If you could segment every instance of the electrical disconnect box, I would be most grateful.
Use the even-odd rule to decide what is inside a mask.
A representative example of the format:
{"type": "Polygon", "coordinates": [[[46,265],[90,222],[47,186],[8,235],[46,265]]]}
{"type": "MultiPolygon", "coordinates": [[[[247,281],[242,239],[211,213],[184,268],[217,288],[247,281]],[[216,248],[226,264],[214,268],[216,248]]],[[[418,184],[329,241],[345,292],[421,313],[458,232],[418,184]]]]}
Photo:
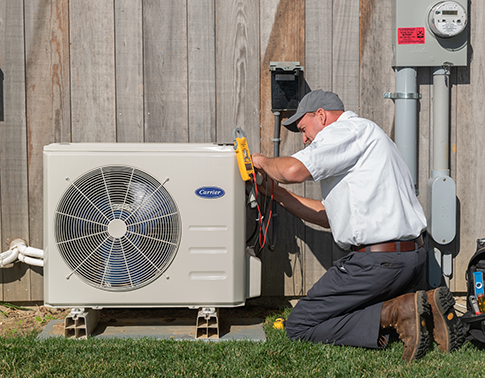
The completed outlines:
{"type": "Polygon", "coordinates": [[[393,18],[393,30],[392,63],[393,67],[437,67],[445,65],[462,66],[467,66],[468,8],[468,0],[439,1],[435,0],[393,0],[392,4],[393,18]]]}
{"type": "Polygon", "coordinates": [[[303,68],[301,67],[299,62],[270,62],[271,80],[271,89],[272,111],[278,111],[297,110],[298,105],[301,98],[304,81],[303,76],[303,68]]]}

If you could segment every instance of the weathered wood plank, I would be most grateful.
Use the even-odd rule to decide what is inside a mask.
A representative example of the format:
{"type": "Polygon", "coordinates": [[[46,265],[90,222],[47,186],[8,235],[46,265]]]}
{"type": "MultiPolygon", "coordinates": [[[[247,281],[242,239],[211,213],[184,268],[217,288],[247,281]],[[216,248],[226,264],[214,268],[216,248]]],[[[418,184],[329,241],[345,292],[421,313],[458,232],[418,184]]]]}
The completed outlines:
{"type": "Polygon", "coordinates": [[[308,84],[311,89],[322,89],[328,91],[333,91],[333,32],[333,23],[332,8],[333,0],[306,0],[305,5],[305,77],[308,84]]]}
{"type": "Polygon", "coordinates": [[[187,26],[188,40],[188,112],[189,142],[216,142],[216,91],[215,36],[214,0],[188,0],[188,8],[187,12],[188,18],[187,26]]]}
{"type": "Polygon", "coordinates": [[[143,7],[144,75],[145,123],[145,142],[188,142],[188,137],[187,52],[187,11],[185,2],[176,2],[168,0],[144,0],[143,7]]]}
{"type": "Polygon", "coordinates": [[[116,56],[116,140],[119,142],[144,142],[143,84],[143,52],[142,19],[142,0],[117,0],[115,3],[115,34],[116,56]]]}
{"type": "Polygon", "coordinates": [[[485,237],[485,185],[485,133],[482,125],[485,114],[485,108],[483,102],[485,83],[485,51],[482,43],[485,26],[482,21],[485,15],[485,2],[472,2],[470,10],[470,44],[473,48],[473,54],[468,68],[459,68],[457,79],[459,84],[456,89],[457,103],[457,129],[456,144],[453,148],[453,152],[456,156],[456,173],[457,195],[459,203],[459,253],[454,264],[454,280],[455,290],[466,291],[464,275],[469,259],[476,250],[476,240],[485,237]]]}
{"type": "Polygon", "coordinates": [[[260,87],[259,32],[260,10],[257,2],[246,0],[216,0],[216,64],[217,70],[216,85],[217,107],[217,143],[233,142],[232,133],[233,129],[239,126],[246,132],[249,146],[255,152],[259,144],[260,104],[260,87]]]}
{"type": "Polygon", "coordinates": [[[395,77],[391,62],[392,33],[390,28],[391,8],[391,2],[384,0],[361,0],[360,37],[360,110],[358,114],[362,117],[372,120],[382,128],[389,136],[393,137],[394,121],[394,101],[384,99],[383,92],[394,92],[395,77]],[[388,24],[389,28],[383,26],[388,24]]]}
{"type": "Polygon", "coordinates": [[[360,98],[359,71],[360,67],[359,60],[359,0],[341,0],[333,2],[333,88],[333,92],[337,93],[344,103],[346,110],[351,110],[359,114],[360,98]]]}
{"type": "MultiPolygon", "coordinates": [[[[42,150],[44,145],[55,142],[70,142],[70,105],[69,70],[69,0],[32,0],[25,4],[26,101],[28,144],[29,206],[30,234],[30,246],[43,249],[43,165],[42,150]]],[[[43,299],[43,285],[42,268],[30,267],[31,282],[30,301],[39,301],[43,299]]]]}
{"type": "Polygon", "coordinates": [[[114,41],[114,16],[113,1],[105,0],[70,1],[71,74],[72,142],[116,142],[115,113],[115,64],[114,41]]]}
{"type": "MultiPolygon", "coordinates": [[[[320,89],[327,91],[333,91],[333,35],[334,31],[333,22],[333,0],[307,0],[305,7],[305,77],[309,87],[313,90],[320,89]]],[[[331,265],[334,259],[332,251],[332,236],[329,230],[306,222],[305,229],[305,234],[303,239],[305,243],[305,294],[331,265]]],[[[310,181],[305,183],[305,197],[322,200],[320,184],[310,181]]]]}
{"type": "MultiPolygon", "coordinates": [[[[305,5],[304,0],[275,0],[261,2],[261,20],[266,20],[261,23],[261,92],[261,150],[267,156],[274,156],[274,143],[270,140],[274,137],[275,117],[271,110],[271,88],[270,61],[289,62],[299,61],[302,66],[305,62],[304,28],[302,26],[305,15],[305,5]]],[[[276,238],[275,251],[271,251],[267,246],[263,251],[263,271],[264,283],[263,292],[267,295],[284,295],[291,296],[304,294],[304,246],[301,239],[304,232],[304,223],[278,206],[277,215],[272,221],[276,223],[276,238]]],[[[302,147],[301,137],[296,133],[288,132],[284,126],[280,126],[281,132],[280,156],[288,156],[297,151],[302,147]]],[[[304,184],[287,186],[288,189],[299,194],[303,194],[304,184]]],[[[273,229],[270,225],[269,234],[273,235],[273,229]]],[[[281,114],[282,121],[285,114],[281,114]]]]}
{"type": "MultiPolygon", "coordinates": [[[[2,238],[0,252],[7,250],[11,241],[16,238],[21,238],[29,242],[29,223],[27,166],[25,100],[25,72],[23,2],[9,2],[5,1],[0,3],[0,55],[0,68],[2,77],[2,99],[3,114],[0,120],[0,177],[2,230],[1,234],[2,238]]],[[[0,272],[3,284],[3,292],[0,296],[4,301],[25,301],[30,299],[30,276],[27,272],[28,266],[22,263],[17,263],[8,267],[0,268],[0,272]]]]}

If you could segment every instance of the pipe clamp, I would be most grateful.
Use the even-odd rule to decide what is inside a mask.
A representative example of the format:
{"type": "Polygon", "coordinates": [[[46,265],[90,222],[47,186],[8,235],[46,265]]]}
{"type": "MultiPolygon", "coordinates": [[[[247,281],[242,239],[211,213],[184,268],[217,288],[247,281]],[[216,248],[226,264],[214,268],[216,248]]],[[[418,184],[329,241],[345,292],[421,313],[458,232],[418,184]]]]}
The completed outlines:
{"type": "Polygon", "coordinates": [[[398,99],[421,99],[422,95],[419,93],[414,93],[394,92],[385,92],[384,94],[384,98],[387,99],[393,99],[391,100],[398,99]]]}

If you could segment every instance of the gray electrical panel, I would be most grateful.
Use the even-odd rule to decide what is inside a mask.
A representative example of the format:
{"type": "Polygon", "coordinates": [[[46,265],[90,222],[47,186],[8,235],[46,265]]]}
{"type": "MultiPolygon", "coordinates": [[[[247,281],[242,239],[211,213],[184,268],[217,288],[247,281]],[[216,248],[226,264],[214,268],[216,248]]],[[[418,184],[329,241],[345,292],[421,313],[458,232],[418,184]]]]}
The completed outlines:
{"type": "Polygon", "coordinates": [[[433,178],[428,181],[428,192],[427,213],[428,231],[436,242],[443,245],[451,243],[455,237],[456,233],[456,186],[454,182],[450,177],[442,176],[433,178]]]}
{"type": "Polygon", "coordinates": [[[468,0],[441,1],[437,0],[392,0],[393,37],[392,54],[392,66],[397,67],[437,67],[445,65],[462,66],[467,66],[468,10],[468,0]]]}

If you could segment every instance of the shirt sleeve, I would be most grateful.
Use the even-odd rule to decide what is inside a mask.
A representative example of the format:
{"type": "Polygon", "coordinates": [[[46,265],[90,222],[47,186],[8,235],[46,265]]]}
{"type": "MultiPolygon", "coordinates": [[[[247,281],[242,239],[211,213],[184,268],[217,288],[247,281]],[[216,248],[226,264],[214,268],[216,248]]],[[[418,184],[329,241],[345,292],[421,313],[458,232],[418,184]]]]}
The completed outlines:
{"type": "Polygon", "coordinates": [[[355,130],[351,129],[345,122],[338,122],[338,124],[328,126],[318,133],[315,139],[309,146],[291,156],[302,162],[309,171],[313,178],[317,182],[332,176],[337,176],[345,173],[352,169],[357,163],[362,154],[363,149],[358,141],[358,137],[355,130]]]}

